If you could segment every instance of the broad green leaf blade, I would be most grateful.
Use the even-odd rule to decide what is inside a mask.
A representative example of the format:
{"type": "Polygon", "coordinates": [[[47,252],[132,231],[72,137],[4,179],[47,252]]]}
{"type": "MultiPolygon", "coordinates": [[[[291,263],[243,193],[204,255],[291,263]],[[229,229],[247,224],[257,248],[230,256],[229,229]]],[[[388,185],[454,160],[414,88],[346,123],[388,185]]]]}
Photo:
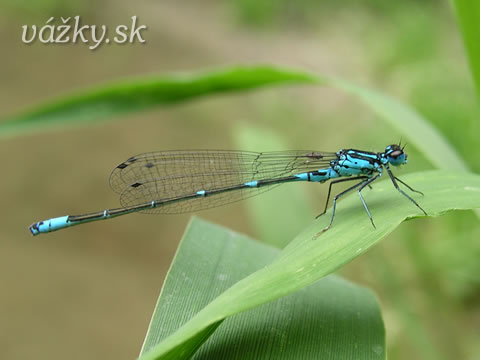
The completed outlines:
{"type": "Polygon", "coordinates": [[[467,53],[471,69],[473,76],[478,98],[480,98],[480,44],[479,40],[480,34],[480,25],[479,21],[480,17],[480,4],[478,1],[464,0],[454,0],[453,2],[455,6],[458,20],[464,43],[467,53]]]}
{"type": "MultiPolygon", "coordinates": [[[[227,230],[223,230],[204,221],[194,219],[189,226],[178,249],[159,298],[142,350],[143,353],[175,330],[191,318],[217,296],[233,284],[270,262],[278,255],[278,250],[253,241],[242,235],[227,230]]],[[[192,342],[192,349],[196,349],[221,322],[222,319],[200,334],[197,342],[192,342]]]]}
{"type": "MultiPolygon", "coordinates": [[[[293,183],[280,186],[259,196],[254,197],[245,204],[248,210],[247,215],[250,221],[254,226],[256,237],[264,242],[277,247],[282,248],[304,227],[308,225],[315,216],[304,188],[293,183]],[[271,226],[271,224],[282,224],[282,226],[271,226]],[[272,209],[282,209],[282,211],[272,211],[272,209]]],[[[278,135],[267,129],[255,127],[249,127],[242,125],[235,129],[234,134],[237,145],[239,149],[255,151],[264,150],[272,151],[289,149],[289,147],[284,140],[278,135]]]]}
{"type": "Polygon", "coordinates": [[[326,358],[344,360],[386,359],[385,331],[378,304],[375,297],[372,293],[334,275],[329,276],[293,294],[226,319],[218,329],[199,350],[194,359],[236,359],[240,360],[273,359],[312,359],[326,358]]]}
{"type": "MultiPolygon", "coordinates": [[[[334,359],[385,359],[385,339],[383,325],[377,301],[371,292],[332,275],[294,294],[225,320],[194,356],[195,359],[318,359],[319,355],[335,354],[334,359]]],[[[270,263],[279,255],[280,251],[223,228],[195,218],[189,226],[175,257],[164,284],[142,351],[148,358],[148,350],[177,329],[218,295],[243,278],[270,263]]],[[[202,331],[182,348],[179,353],[172,354],[172,358],[182,358],[191,355],[220,324],[221,320],[202,331]]]]}
{"type": "Polygon", "coordinates": [[[302,71],[270,66],[259,66],[245,67],[240,66],[221,70],[190,74],[153,77],[109,85],[48,103],[26,113],[3,120],[0,124],[0,136],[24,132],[54,124],[58,125],[77,124],[95,121],[113,116],[151,108],[155,106],[172,104],[203,96],[235,91],[243,91],[269,85],[292,84],[311,84],[332,86],[355,96],[365,103],[387,121],[420,150],[438,168],[457,170],[467,170],[466,165],[441,134],[422,117],[412,109],[385,95],[346,81],[302,71]]]}
{"type": "MultiPolygon", "coordinates": [[[[375,219],[377,229],[373,229],[355,193],[339,203],[334,226],[326,232],[320,233],[329,220],[329,213],[316,221],[293,240],[272,263],[238,282],[210,303],[174,333],[166,338],[145,355],[144,359],[159,359],[182,358],[183,349],[193,349],[198,343],[198,337],[209,328],[228,317],[266,303],[292,293],[331,273],[361,254],[391,232],[404,220],[424,216],[415,206],[395,190],[388,180],[374,184],[374,189],[365,193],[365,198],[375,219]]],[[[413,195],[431,216],[437,216],[452,210],[480,208],[480,176],[469,173],[438,171],[430,171],[406,175],[402,180],[425,193],[424,197],[413,195]]]]}

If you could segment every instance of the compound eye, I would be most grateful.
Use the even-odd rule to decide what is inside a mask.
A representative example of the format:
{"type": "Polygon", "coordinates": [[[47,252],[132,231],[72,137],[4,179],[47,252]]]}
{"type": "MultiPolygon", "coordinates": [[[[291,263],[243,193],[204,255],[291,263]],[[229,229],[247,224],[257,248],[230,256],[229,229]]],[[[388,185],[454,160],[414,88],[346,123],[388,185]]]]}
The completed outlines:
{"type": "Polygon", "coordinates": [[[388,155],[391,157],[396,158],[402,155],[403,153],[403,151],[401,150],[396,150],[392,152],[388,155]]]}

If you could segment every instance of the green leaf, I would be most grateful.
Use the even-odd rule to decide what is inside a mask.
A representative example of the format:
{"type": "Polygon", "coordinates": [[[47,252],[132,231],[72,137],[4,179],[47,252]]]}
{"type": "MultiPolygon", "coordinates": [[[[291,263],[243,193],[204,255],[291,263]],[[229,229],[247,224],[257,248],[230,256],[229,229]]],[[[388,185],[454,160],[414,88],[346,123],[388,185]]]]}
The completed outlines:
{"type": "MultiPolygon", "coordinates": [[[[385,334],[378,304],[373,294],[366,289],[350,283],[336,276],[331,275],[296,293],[224,320],[220,320],[205,329],[181,348],[182,354],[175,354],[173,358],[188,357],[200,346],[195,359],[298,359],[318,359],[319,355],[335,354],[334,359],[385,359],[385,334]],[[201,346],[205,339],[218,327],[215,333],[201,346]]],[[[194,218],[188,228],[169,271],[156,307],[142,351],[148,359],[148,350],[172,333],[228,288],[245,277],[269,264],[279,255],[280,251],[223,228],[194,218]]]]}
{"type": "Polygon", "coordinates": [[[480,100],[480,44],[479,40],[480,34],[480,25],[479,21],[480,17],[480,4],[478,1],[464,0],[453,0],[456,9],[457,17],[465,46],[470,64],[478,97],[480,100]]]}
{"type": "Polygon", "coordinates": [[[279,71],[275,68],[259,66],[254,68],[234,67],[226,70],[161,76],[153,76],[101,86],[95,89],[64,97],[37,107],[28,112],[6,119],[0,123],[0,135],[8,135],[27,131],[33,128],[40,128],[49,125],[67,125],[89,123],[115,115],[125,114],[150,108],[154,106],[173,104],[203,96],[235,91],[241,91],[277,83],[312,82],[308,74],[285,72],[279,71]]]}
{"type": "Polygon", "coordinates": [[[292,84],[313,84],[338,88],[357,97],[388,122],[420,150],[438,168],[457,170],[467,170],[466,165],[441,134],[422,117],[412,109],[387,96],[367,88],[358,86],[347,81],[297,70],[268,66],[243,67],[239,66],[221,70],[172,76],[159,76],[113,84],[57,100],[38,107],[26,113],[3,120],[0,124],[0,135],[9,135],[47,126],[77,124],[91,122],[111,116],[130,113],[160,105],[166,105],[188,100],[203,96],[236,91],[243,91],[269,85],[292,84]]]}
{"type": "MultiPolygon", "coordinates": [[[[333,228],[325,232],[321,232],[329,220],[330,213],[314,222],[292,241],[273,262],[238,282],[217,297],[180,327],[177,331],[170,335],[144,355],[141,359],[181,359],[191,354],[221,321],[231,316],[256,307],[297,291],[331,273],[366,251],[397,227],[402,221],[423,216],[420,210],[393,188],[389,179],[374,185],[373,191],[365,191],[365,198],[377,226],[374,230],[355,193],[339,203],[333,228]]],[[[469,173],[438,171],[429,171],[406,175],[403,180],[419,190],[424,192],[426,196],[412,195],[431,216],[437,216],[452,210],[480,208],[480,176],[469,173]]],[[[200,238],[197,246],[202,246],[200,238]]]]}

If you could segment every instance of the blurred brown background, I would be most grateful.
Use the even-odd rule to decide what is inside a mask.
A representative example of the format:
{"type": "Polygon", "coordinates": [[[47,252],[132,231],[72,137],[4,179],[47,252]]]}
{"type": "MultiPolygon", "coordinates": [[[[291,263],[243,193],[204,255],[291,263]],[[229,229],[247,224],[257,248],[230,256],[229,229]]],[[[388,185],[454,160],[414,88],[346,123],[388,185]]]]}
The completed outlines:
{"type": "MultiPolygon", "coordinates": [[[[130,156],[145,151],[196,148],[235,149],[238,126],[270,131],[283,138],[291,149],[302,148],[332,151],[349,146],[379,151],[405,134],[395,132],[368,109],[343,93],[327,88],[293,86],[262,89],[251,93],[211,97],[89,126],[64,129],[2,140],[0,256],[1,297],[0,357],[6,359],[44,358],[55,359],[113,358],[130,359],[137,357],[164,277],[189,217],[133,215],[32,238],[26,228],[33,222],[54,216],[87,212],[117,206],[118,200],[106,182],[113,167],[130,156]]],[[[120,78],[168,72],[191,71],[235,64],[271,63],[292,66],[340,77],[381,90],[413,106],[433,123],[459,151],[473,169],[478,172],[478,109],[453,11],[447,1],[422,1],[386,2],[378,0],[337,2],[248,0],[213,1],[79,1],[38,0],[26,3],[8,0],[0,6],[0,118],[9,115],[56,96],[120,78]],[[21,43],[22,24],[42,26],[50,16],[80,16],[85,24],[128,25],[133,14],[147,27],[145,44],[103,45],[93,52],[81,44],[50,45],[21,43]]],[[[367,254],[342,269],[343,276],[371,287],[379,296],[386,325],[389,359],[480,359],[478,332],[480,325],[480,284],[479,280],[480,230],[477,218],[470,213],[452,213],[441,218],[410,221],[367,254]]],[[[256,237],[243,203],[199,213],[202,217],[256,237]]],[[[411,145],[406,173],[432,167],[411,145]]],[[[321,210],[327,188],[320,187],[310,190],[312,207],[321,210]]]]}

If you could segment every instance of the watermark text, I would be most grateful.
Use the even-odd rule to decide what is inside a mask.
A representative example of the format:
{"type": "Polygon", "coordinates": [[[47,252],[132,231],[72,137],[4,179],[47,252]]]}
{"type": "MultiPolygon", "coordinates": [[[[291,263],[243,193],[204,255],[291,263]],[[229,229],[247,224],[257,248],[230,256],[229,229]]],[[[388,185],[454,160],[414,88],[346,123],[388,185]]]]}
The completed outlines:
{"type": "Polygon", "coordinates": [[[112,43],[121,44],[132,44],[136,42],[145,43],[146,41],[143,37],[144,33],[147,29],[147,25],[138,25],[137,16],[132,16],[130,26],[124,25],[119,25],[115,27],[115,33],[112,38],[108,37],[109,28],[105,25],[98,26],[96,25],[82,25],[80,16],[56,19],[51,16],[42,27],[38,27],[35,25],[22,25],[22,42],[29,45],[37,40],[44,44],[82,43],[88,45],[88,49],[94,50],[103,44],[108,44],[112,43]]]}

